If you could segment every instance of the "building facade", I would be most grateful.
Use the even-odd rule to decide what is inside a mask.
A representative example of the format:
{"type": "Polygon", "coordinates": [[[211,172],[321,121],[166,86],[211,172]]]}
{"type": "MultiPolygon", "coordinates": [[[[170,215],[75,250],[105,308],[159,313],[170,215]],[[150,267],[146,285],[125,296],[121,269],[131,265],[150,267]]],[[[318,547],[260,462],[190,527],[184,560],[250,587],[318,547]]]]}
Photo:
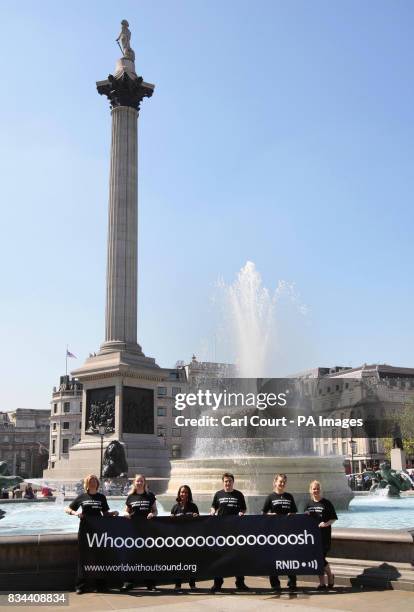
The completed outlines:
{"type": "MultiPolygon", "coordinates": [[[[329,418],[375,419],[380,420],[386,413],[395,415],[406,405],[412,402],[414,410],[414,368],[401,368],[384,364],[365,364],[356,368],[335,367],[331,368],[316,368],[298,375],[305,386],[304,391],[312,396],[312,410],[329,418]]],[[[327,437],[314,438],[314,451],[321,456],[343,455],[347,472],[359,472],[375,468],[386,458],[383,438],[357,437],[352,435],[352,430],[341,428],[330,428],[327,437]]],[[[409,466],[413,464],[414,457],[407,457],[409,466]]]]}
{"type": "Polygon", "coordinates": [[[41,477],[43,470],[47,467],[49,444],[49,426],[50,410],[41,410],[19,408],[13,411],[0,412],[0,461],[6,461],[11,474],[20,476],[25,479],[41,477]]]}
{"type": "Polygon", "coordinates": [[[50,447],[48,468],[53,469],[57,461],[69,458],[69,449],[80,440],[81,430],[82,398],[82,384],[69,376],[70,375],[60,376],[60,382],[59,387],[53,389],[51,404],[50,419],[50,447]]]}

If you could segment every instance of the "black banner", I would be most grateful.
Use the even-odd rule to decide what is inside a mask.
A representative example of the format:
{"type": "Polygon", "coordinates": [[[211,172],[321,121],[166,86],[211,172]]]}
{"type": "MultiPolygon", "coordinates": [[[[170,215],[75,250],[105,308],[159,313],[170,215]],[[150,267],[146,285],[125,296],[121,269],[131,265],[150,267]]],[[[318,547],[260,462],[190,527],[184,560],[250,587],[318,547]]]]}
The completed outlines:
{"type": "Polygon", "coordinates": [[[221,576],[287,574],[323,574],[323,563],[320,530],[315,521],[307,515],[278,516],[274,515],[255,516],[203,516],[194,518],[180,517],[159,517],[152,519],[131,519],[120,517],[82,518],[79,534],[80,558],[86,576],[116,578],[140,582],[151,579],[161,582],[170,582],[176,579],[187,580],[191,579],[202,580],[221,576]]]}

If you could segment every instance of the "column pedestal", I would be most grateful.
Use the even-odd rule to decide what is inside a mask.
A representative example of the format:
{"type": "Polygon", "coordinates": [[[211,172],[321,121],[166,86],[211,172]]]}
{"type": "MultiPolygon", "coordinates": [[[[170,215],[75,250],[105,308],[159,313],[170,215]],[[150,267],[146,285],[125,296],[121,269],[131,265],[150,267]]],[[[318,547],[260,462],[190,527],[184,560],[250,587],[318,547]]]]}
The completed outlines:
{"type": "Polygon", "coordinates": [[[406,458],[404,450],[403,450],[399,448],[393,448],[391,451],[391,465],[392,469],[399,470],[404,470],[405,472],[406,466],[406,458]]]}

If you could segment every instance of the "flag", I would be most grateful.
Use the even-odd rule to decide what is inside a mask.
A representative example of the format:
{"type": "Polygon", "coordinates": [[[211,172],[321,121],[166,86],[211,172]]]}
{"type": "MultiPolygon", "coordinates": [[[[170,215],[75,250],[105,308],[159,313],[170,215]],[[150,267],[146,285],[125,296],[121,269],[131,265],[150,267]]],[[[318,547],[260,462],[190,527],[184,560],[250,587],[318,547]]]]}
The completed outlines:
{"type": "Polygon", "coordinates": [[[76,356],[67,349],[66,354],[67,357],[72,358],[77,358],[76,356]]]}

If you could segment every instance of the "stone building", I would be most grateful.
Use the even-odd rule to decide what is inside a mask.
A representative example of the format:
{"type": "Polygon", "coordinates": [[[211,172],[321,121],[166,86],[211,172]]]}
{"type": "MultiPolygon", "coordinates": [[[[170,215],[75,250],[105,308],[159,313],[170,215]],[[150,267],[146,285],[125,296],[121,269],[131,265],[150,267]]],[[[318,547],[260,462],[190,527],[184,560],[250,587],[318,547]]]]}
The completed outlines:
{"type": "MultiPolygon", "coordinates": [[[[386,413],[395,415],[406,403],[414,401],[414,369],[397,367],[384,364],[363,365],[356,368],[335,367],[331,368],[316,368],[298,375],[304,384],[308,384],[307,392],[311,394],[313,411],[331,418],[356,418],[381,420],[386,413]]],[[[349,429],[334,428],[329,430],[329,435],[314,439],[314,449],[319,456],[343,455],[348,472],[358,472],[375,467],[385,458],[385,454],[382,437],[355,437],[349,429]]],[[[414,457],[407,460],[412,464],[414,457]]]]}
{"type": "Polygon", "coordinates": [[[0,412],[0,461],[6,461],[10,472],[26,479],[41,477],[43,470],[47,467],[49,444],[49,426],[50,410],[40,410],[19,408],[13,411],[0,412]]]}
{"type": "Polygon", "coordinates": [[[174,408],[174,398],[177,393],[187,393],[191,390],[206,387],[213,391],[214,380],[221,378],[230,378],[235,376],[235,366],[231,364],[199,361],[194,354],[188,365],[183,362],[177,362],[175,371],[171,371],[171,377],[177,376],[176,380],[172,379],[172,381],[157,389],[157,403],[156,412],[157,434],[164,439],[166,448],[170,451],[170,458],[175,459],[187,457],[191,454],[193,442],[193,430],[188,427],[182,428],[175,426],[175,418],[179,413],[174,408]]]}
{"type": "Polygon", "coordinates": [[[53,469],[57,461],[69,458],[69,449],[80,440],[81,428],[82,398],[82,384],[69,376],[70,375],[60,376],[60,382],[59,387],[53,389],[51,404],[50,419],[50,444],[49,461],[48,465],[49,469],[53,469]]]}

